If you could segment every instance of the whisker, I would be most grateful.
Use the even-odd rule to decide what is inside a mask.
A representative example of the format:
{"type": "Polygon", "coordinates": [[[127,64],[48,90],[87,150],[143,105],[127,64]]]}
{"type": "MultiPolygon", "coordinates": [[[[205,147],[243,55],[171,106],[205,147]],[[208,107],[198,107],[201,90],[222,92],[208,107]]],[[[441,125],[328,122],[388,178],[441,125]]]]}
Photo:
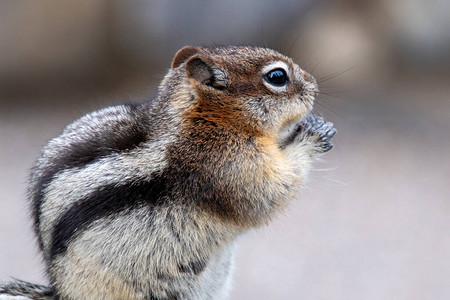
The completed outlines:
{"type": "Polygon", "coordinates": [[[337,72],[321,78],[317,80],[318,83],[322,83],[328,81],[349,71],[355,67],[353,66],[350,67],[342,71],[337,72]]]}
{"type": "Polygon", "coordinates": [[[291,56],[291,52],[297,42],[302,35],[303,33],[301,30],[291,44],[290,48],[289,49],[287,56],[291,57],[289,56],[291,56]]]}
{"type": "Polygon", "coordinates": [[[315,108],[315,113],[320,114],[318,115],[323,116],[321,112],[318,110],[316,110],[318,108],[325,110],[330,113],[334,116],[341,118],[343,117],[337,113],[332,109],[331,109],[329,104],[327,103],[321,103],[321,99],[320,101],[319,99],[315,101],[315,108]]]}
{"type": "Polygon", "coordinates": [[[330,93],[329,93],[321,91],[321,92],[318,93],[323,96],[323,95],[333,98],[333,100],[345,100],[344,96],[343,95],[345,94],[338,95],[340,94],[330,93]]]}

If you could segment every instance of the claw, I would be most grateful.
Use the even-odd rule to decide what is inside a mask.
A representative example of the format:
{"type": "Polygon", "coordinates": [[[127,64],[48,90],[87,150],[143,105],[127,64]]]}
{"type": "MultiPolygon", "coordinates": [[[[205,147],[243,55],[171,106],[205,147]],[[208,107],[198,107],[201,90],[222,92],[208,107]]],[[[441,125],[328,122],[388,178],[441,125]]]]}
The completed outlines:
{"type": "Polygon", "coordinates": [[[332,149],[333,145],[330,140],[333,138],[337,131],[334,127],[334,124],[331,122],[327,122],[321,117],[310,114],[299,124],[299,129],[304,139],[305,138],[315,138],[315,142],[322,153],[326,152],[332,149]]]}
{"type": "Polygon", "coordinates": [[[335,128],[330,128],[332,129],[328,131],[325,136],[329,139],[332,139],[333,138],[337,131],[335,128]]]}
{"type": "Polygon", "coordinates": [[[323,152],[326,152],[332,149],[333,148],[333,144],[330,142],[325,142],[327,143],[323,143],[325,144],[321,147],[323,152]]]}

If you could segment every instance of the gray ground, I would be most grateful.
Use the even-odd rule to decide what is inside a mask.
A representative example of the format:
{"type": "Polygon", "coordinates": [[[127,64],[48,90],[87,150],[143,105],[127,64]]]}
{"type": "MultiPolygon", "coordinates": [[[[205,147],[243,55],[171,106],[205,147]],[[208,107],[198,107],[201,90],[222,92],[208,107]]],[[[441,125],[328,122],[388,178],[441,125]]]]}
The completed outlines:
{"type": "MultiPolygon", "coordinates": [[[[316,167],[307,186],[284,214],[267,227],[250,233],[240,238],[231,299],[443,299],[450,298],[450,262],[448,255],[450,248],[450,210],[449,193],[450,166],[448,158],[450,147],[450,112],[448,83],[418,81],[381,92],[345,99],[329,99],[316,108],[338,129],[333,150],[316,167]]],[[[67,123],[86,112],[113,103],[102,96],[73,95],[56,99],[31,99],[27,97],[3,98],[0,106],[0,280],[7,280],[10,276],[35,282],[45,283],[41,261],[33,235],[26,200],[26,182],[29,170],[37,156],[42,145],[50,138],[58,134],[67,123]]],[[[112,97],[115,103],[121,102],[121,93],[112,97]]]]}

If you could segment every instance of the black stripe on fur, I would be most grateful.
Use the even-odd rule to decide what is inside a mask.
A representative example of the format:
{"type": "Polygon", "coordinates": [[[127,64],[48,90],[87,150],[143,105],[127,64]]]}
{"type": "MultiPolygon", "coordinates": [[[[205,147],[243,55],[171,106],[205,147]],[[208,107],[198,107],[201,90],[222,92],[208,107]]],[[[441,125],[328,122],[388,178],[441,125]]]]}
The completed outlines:
{"type": "Polygon", "coordinates": [[[74,205],[62,216],[61,216],[54,229],[53,238],[50,255],[52,261],[57,255],[65,252],[70,242],[77,232],[82,232],[84,228],[94,221],[106,216],[109,216],[127,209],[135,207],[138,205],[146,205],[153,206],[157,204],[167,196],[170,190],[168,180],[157,174],[149,181],[145,181],[119,186],[113,185],[105,186],[93,193],[85,199],[78,202],[74,205]]]}
{"type": "MultiPolygon", "coordinates": [[[[56,174],[64,170],[76,167],[81,167],[91,163],[103,157],[116,153],[129,151],[137,147],[148,139],[148,129],[147,131],[148,122],[147,117],[139,112],[139,106],[129,104],[129,120],[118,122],[114,124],[115,131],[110,129],[107,131],[94,127],[88,139],[82,141],[72,142],[59,150],[58,156],[51,157],[49,162],[45,165],[41,171],[43,175],[37,180],[31,195],[33,207],[33,214],[35,222],[35,228],[39,231],[40,217],[40,207],[44,196],[44,190],[48,184],[52,181],[56,174]]],[[[43,243],[40,241],[41,249],[43,243]]]]}

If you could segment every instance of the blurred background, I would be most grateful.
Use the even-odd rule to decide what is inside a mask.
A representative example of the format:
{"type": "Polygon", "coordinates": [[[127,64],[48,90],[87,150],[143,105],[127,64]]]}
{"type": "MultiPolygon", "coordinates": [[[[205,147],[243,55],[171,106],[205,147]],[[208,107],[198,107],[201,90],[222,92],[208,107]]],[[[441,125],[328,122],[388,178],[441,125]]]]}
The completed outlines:
{"type": "Polygon", "coordinates": [[[26,183],[29,172],[43,145],[73,120],[88,112],[108,105],[133,101],[141,102],[152,98],[176,51],[185,45],[214,45],[241,44],[270,47],[290,56],[318,79],[322,93],[316,103],[316,112],[335,123],[338,133],[334,140],[335,147],[318,163],[307,186],[284,214],[267,227],[249,233],[239,239],[232,299],[450,299],[450,194],[449,190],[450,168],[450,2],[443,0],[316,1],[312,0],[186,1],[122,1],[90,0],[50,1],[0,0],[0,282],[13,277],[45,284],[44,270],[33,234],[26,197],[26,183]]]}

